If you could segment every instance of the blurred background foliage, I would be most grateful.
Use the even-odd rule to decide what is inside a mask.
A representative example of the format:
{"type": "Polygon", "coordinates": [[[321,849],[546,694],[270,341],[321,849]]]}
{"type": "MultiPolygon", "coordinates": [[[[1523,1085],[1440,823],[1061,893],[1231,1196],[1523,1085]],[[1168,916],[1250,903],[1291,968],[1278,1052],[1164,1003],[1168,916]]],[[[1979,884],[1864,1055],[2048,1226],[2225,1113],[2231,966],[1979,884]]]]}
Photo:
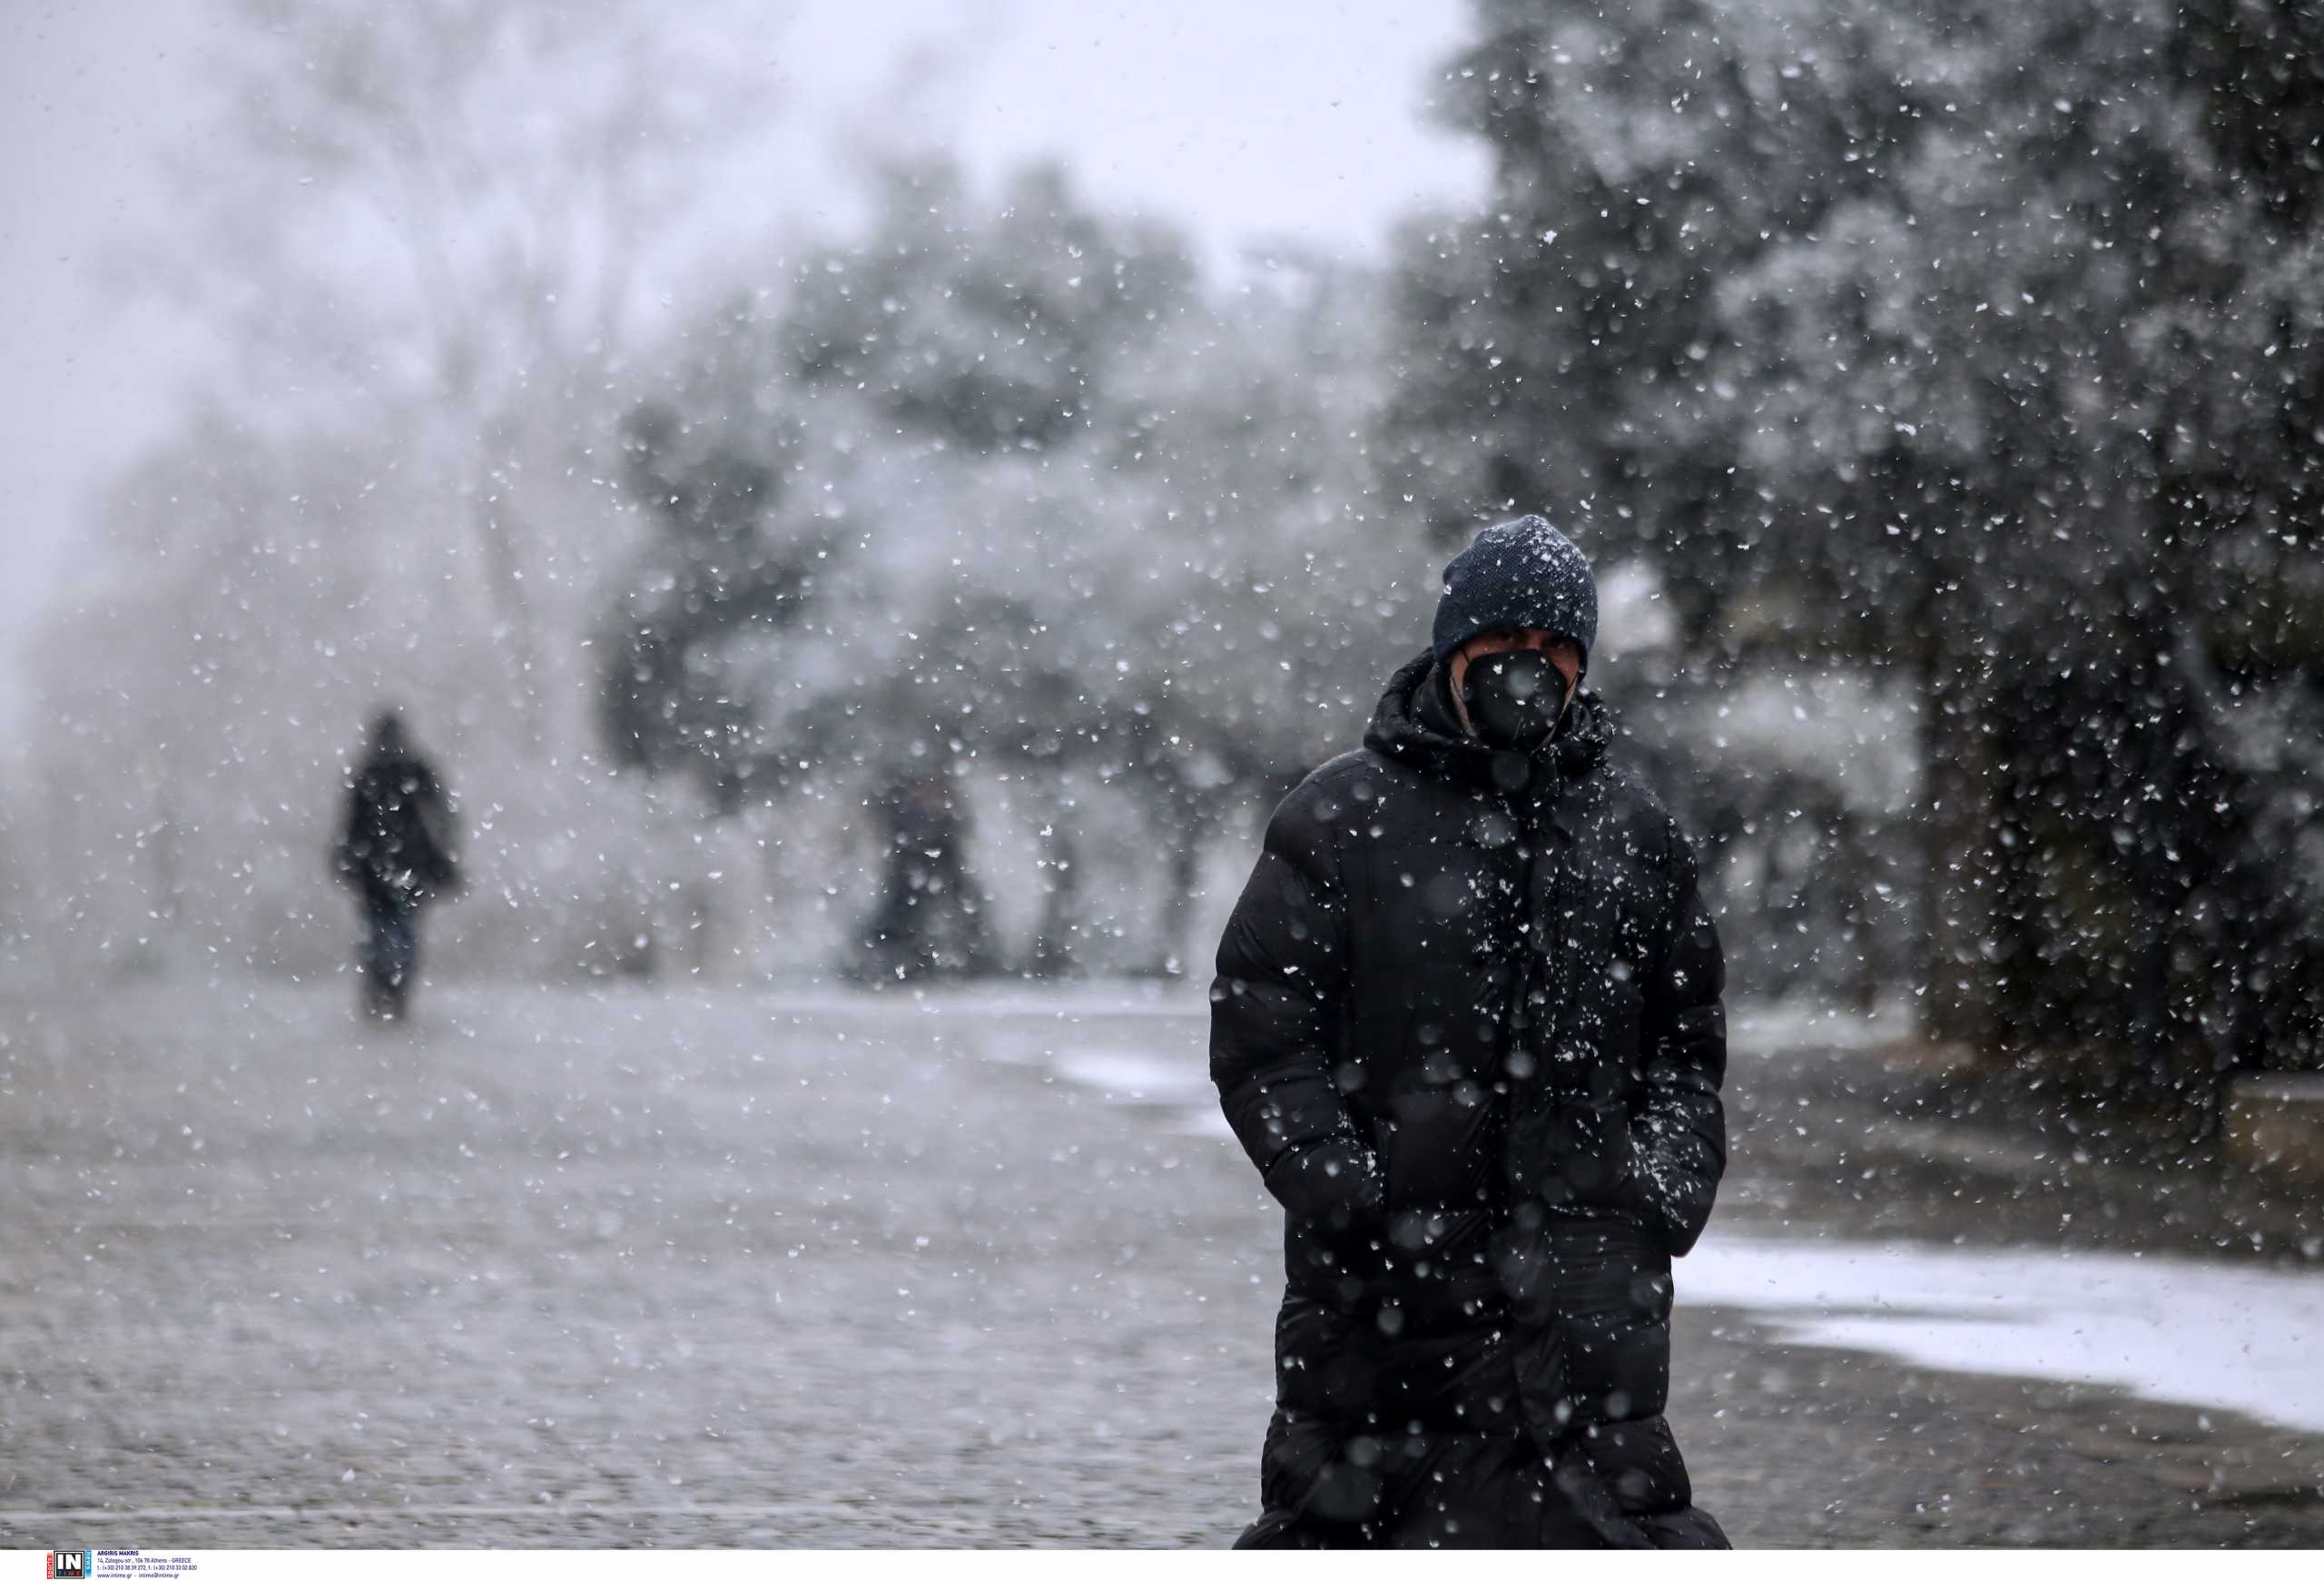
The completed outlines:
{"type": "Polygon", "coordinates": [[[640,249],[754,106],[730,63],[677,50],[645,6],[251,7],[251,43],[229,126],[245,178],[187,193],[188,222],[216,242],[182,291],[248,357],[247,383],[303,392],[264,410],[231,381],[119,480],[101,525],[113,577],[44,633],[45,729],[0,808],[0,919],[34,970],[330,970],[343,952],[320,845],[360,718],[393,697],[461,795],[478,882],[440,961],[548,980],[684,972],[734,981],[1123,972],[1199,977],[1262,815],[1308,766],[1354,741],[1389,669],[1423,644],[1440,564],[1482,522],[1540,509],[1584,544],[1607,589],[1598,683],[1631,731],[1624,748],[1703,845],[1740,993],[1912,1003],[1925,1032],[1996,1056],[2072,1046],[2103,1084],[2204,1113],[2227,1072],[2324,1068],[2324,568],[2317,515],[2324,342],[2324,12],[2287,0],[2090,0],[1909,10],[1864,0],[1651,0],[1607,11],[1480,0],[1467,49],[1444,65],[1441,113],[1493,156],[1482,207],[1413,217],[1384,269],[1278,250],[1216,278],[1167,224],[1104,211],[1049,165],[986,188],[933,152],[870,161],[867,224],[726,270],[671,334],[636,328],[640,249]]]}

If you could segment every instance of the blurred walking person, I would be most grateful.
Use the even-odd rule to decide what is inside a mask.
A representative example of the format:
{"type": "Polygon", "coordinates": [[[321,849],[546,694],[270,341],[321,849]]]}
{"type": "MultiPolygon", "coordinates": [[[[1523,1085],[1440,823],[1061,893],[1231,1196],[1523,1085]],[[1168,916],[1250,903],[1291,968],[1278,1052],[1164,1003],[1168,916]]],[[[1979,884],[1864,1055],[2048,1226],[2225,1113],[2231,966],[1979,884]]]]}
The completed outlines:
{"type": "Polygon", "coordinates": [[[363,1011],[375,1020],[401,1020],[407,1015],[411,983],[418,968],[419,914],[430,900],[454,893],[459,884],[449,803],[435,768],[411,746],[400,717],[390,709],[374,719],[369,747],[348,782],[344,829],[333,851],[336,873],[358,890],[363,931],[358,958],[363,1011]]]}
{"type": "Polygon", "coordinates": [[[1672,1263],[1701,1233],[1724,1168],[1722,955],[1689,843],[1668,815],[1610,759],[1618,732],[1595,694],[1581,687],[1599,620],[1595,581],[1582,551],[1540,517],[1490,527],[1447,567],[1430,646],[1392,677],[1360,748],[1316,768],[1279,806],[1218,950],[1209,1057],[1227,1122],[1285,1212],[1286,1291],[1276,1327],[1277,1403],[1261,1455],[1262,1515],[1238,1546],[1726,1546],[1719,1527],[1699,1508],[1667,1420],[1672,1263]]]}

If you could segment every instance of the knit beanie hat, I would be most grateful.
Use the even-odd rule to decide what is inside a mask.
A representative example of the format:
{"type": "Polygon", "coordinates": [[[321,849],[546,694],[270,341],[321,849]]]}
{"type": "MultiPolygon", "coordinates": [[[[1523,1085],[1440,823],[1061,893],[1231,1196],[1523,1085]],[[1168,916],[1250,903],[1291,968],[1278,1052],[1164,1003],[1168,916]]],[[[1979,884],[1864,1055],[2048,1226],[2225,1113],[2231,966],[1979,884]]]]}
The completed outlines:
{"type": "Polygon", "coordinates": [[[1481,631],[1540,627],[1574,641],[1581,652],[1581,673],[1585,674],[1598,624],[1597,589],[1588,558],[1571,540],[1540,515],[1528,515],[1487,528],[1443,568],[1444,589],[1434,615],[1432,647],[1440,662],[1481,631]]]}

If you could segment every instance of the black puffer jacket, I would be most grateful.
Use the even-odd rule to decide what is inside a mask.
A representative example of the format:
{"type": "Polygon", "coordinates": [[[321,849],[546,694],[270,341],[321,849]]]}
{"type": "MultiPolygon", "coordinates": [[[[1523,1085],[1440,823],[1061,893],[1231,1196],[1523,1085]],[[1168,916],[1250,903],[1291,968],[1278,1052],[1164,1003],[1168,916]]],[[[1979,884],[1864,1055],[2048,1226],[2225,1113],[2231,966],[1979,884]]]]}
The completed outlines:
{"type": "Polygon", "coordinates": [[[373,750],[359,766],[347,792],[343,829],[332,853],[335,872],[356,885],[370,906],[413,905],[458,889],[459,872],[452,844],[450,814],[438,776],[426,759],[406,752],[373,750]]]}
{"type": "Polygon", "coordinates": [[[1459,731],[1441,667],[1423,654],[1394,676],[1360,749],[1317,768],[1281,804],[1218,951],[1209,1056],[1227,1121],[1286,1213],[1286,1294],[1277,1328],[1278,1404],[1263,1455],[1263,1516],[1245,1543],[1717,1546],[1718,1527],[1699,1510],[1666,1421],[1671,1265],[1701,1233],[1724,1166],[1722,956],[1687,843],[1665,812],[1605,761],[1611,725],[1593,694],[1578,697],[1547,751],[1532,758],[1490,750],[1459,731]]]}

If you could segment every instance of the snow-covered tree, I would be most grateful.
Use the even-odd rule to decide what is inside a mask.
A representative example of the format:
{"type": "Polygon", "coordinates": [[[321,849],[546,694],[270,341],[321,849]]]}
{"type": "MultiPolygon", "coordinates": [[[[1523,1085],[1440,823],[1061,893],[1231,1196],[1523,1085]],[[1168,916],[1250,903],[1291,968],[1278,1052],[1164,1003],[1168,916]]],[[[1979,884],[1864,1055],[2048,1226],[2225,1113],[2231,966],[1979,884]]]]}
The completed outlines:
{"type": "Polygon", "coordinates": [[[1392,463],[1424,499],[1567,507],[1653,555],[1721,686],[1743,665],[1837,659],[1905,676],[1918,699],[1927,941],[1919,977],[1930,1030],[1978,1043],[2078,1042],[2126,1048],[2157,1092],[2204,1091],[2215,1068],[2324,1060],[2310,969],[2319,933],[2289,835],[2317,805],[2307,766],[2251,739],[2314,713],[2324,649],[2315,620],[2319,193],[2311,145],[2314,21],[2294,7],[2123,4],[1956,8],[1941,18],[1835,0],[1777,7],[1695,2],[1574,19],[1487,3],[1478,46],[1453,67],[1454,114],[1494,144],[1501,174],[1487,212],[1415,233],[1403,273],[1406,354],[1424,375],[1433,345],[1451,355],[1397,413],[1392,463]]]}

